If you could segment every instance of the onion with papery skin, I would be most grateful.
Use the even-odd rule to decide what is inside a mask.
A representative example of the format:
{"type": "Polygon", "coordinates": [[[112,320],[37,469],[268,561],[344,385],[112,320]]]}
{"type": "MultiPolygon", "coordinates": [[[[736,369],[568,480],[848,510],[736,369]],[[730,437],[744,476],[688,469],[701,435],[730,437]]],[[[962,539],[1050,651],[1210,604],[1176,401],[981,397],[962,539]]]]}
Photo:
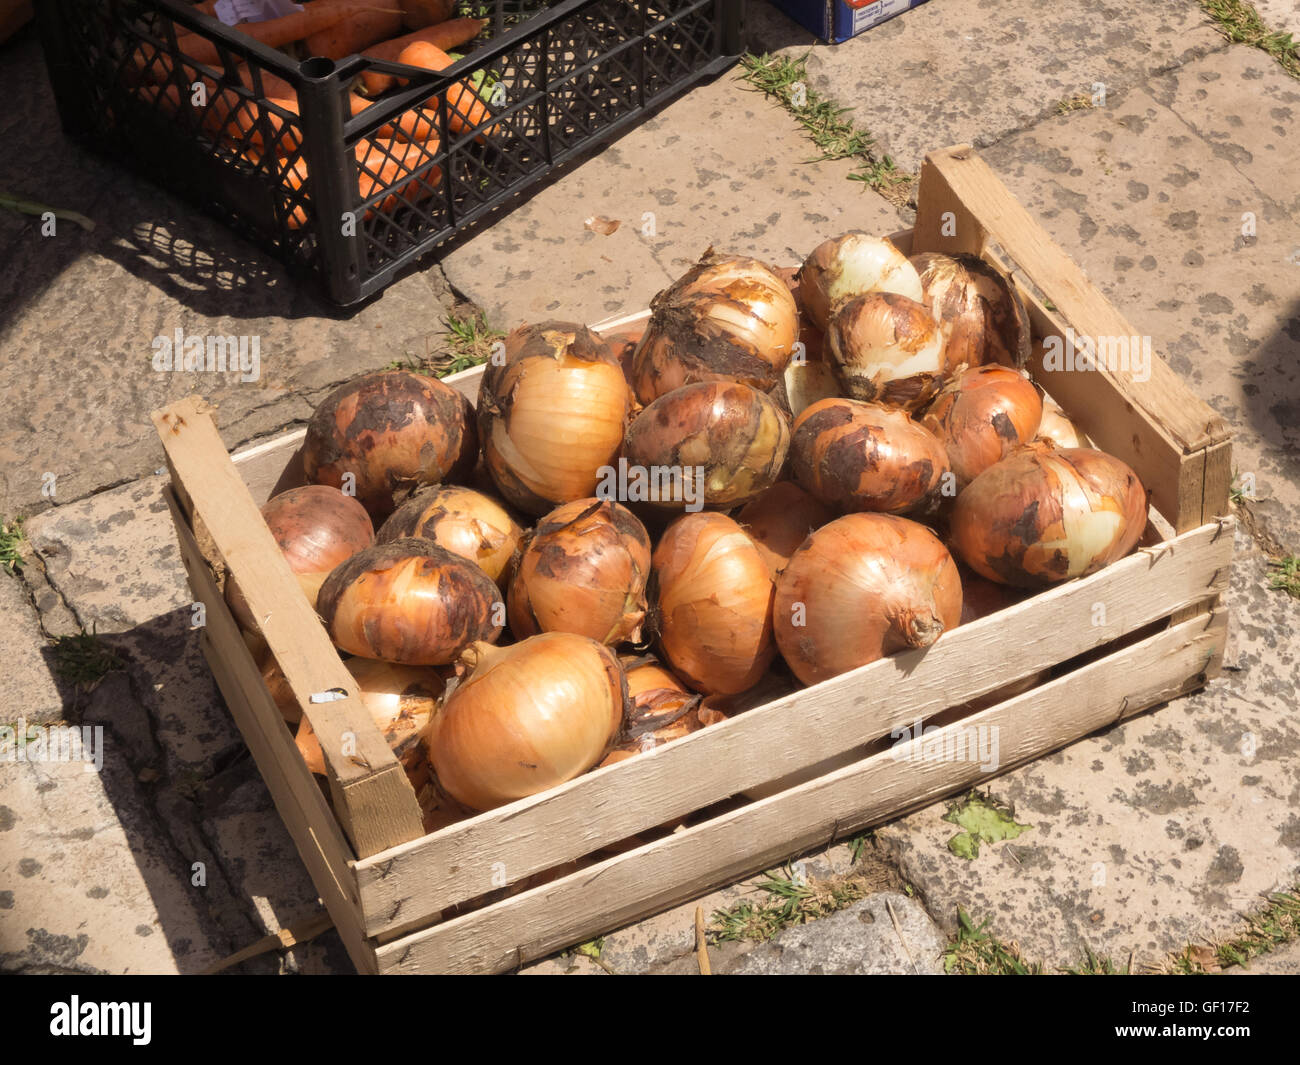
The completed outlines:
{"type": "Polygon", "coordinates": [[[888,239],[873,237],[858,230],[822,242],[806,259],[799,274],[801,302],[805,314],[818,329],[826,330],[831,316],[839,305],[852,298],[874,292],[894,293],[916,301],[922,301],[923,289],[916,269],[888,239]]]}
{"type": "Polygon", "coordinates": [[[849,399],[826,399],[810,407],[795,421],[791,447],[791,470],[795,481],[823,503],[842,510],[902,513],[920,508],[938,499],[949,464],[941,441],[902,410],[849,399]]]}
{"type": "Polygon", "coordinates": [[[802,360],[792,360],[785,370],[782,382],[771,394],[783,411],[793,419],[813,404],[823,399],[842,396],[842,387],[834,367],[829,363],[819,358],[810,358],[802,360]]]}
{"type": "Polygon", "coordinates": [[[736,381],[766,392],[774,386],[793,355],[799,334],[798,314],[791,290],[768,266],[754,259],[716,254],[710,249],[694,268],[652,300],[652,314],[633,360],[632,380],[638,401],[646,405],[664,394],[685,385],[706,381],[736,381]]]}
{"type": "Polygon", "coordinates": [[[638,640],[647,605],[645,588],[650,572],[651,542],[644,526],[628,509],[611,501],[588,499],[566,503],[541,519],[521,555],[509,586],[508,619],[511,632],[518,639],[548,630],[580,634],[609,645],[638,640]]]}
{"type": "MultiPolygon", "coordinates": [[[[355,657],[345,664],[356,682],[359,700],[380,730],[416,790],[428,782],[429,770],[422,736],[444,690],[444,681],[435,670],[427,667],[405,666],[355,657]]],[[[320,744],[307,718],[303,716],[298,729],[295,742],[309,769],[316,774],[325,775],[326,768],[320,744]]]]}
{"type": "Polygon", "coordinates": [[[1146,493],[1135,473],[1120,459],[1091,449],[1057,449],[1041,443],[1027,445],[980,474],[957,497],[950,523],[950,541],[958,557],[982,576],[1005,584],[1033,588],[1093,573],[1130,552],[1142,535],[1147,521],[1146,493]]]}
{"type": "Polygon", "coordinates": [[[726,720],[726,714],[701,706],[701,696],[692,693],[651,655],[635,658],[628,656],[620,659],[627,678],[632,707],[629,722],[621,734],[618,745],[600,762],[601,767],[623,761],[711,725],[726,720]]]}
{"type": "Polygon", "coordinates": [[[468,675],[449,692],[426,734],[429,757],[441,787],[459,802],[475,810],[486,810],[548,789],[576,777],[601,761],[627,720],[630,709],[626,678],[611,650],[595,641],[571,633],[545,633],[504,648],[475,643],[461,659],[468,675]]]}
{"type": "Polygon", "coordinates": [[[950,366],[965,364],[972,367],[992,362],[1019,369],[1026,366],[1030,350],[1030,323],[1022,301],[1009,281],[983,259],[965,254],[950,256],[939,253],[920,253],[910,260],[918,271],[925,293],[922,300],[941,326],[950,366]]]}
{"type": "Polygon", "coordinates": [[[646,323],[641,322],[636,324],[625,326],[612,330],[602,330],[596,334],[605,345],[611,357],[617,361],[623,370],[625,378],[631,388],[633,360],[638,345],[645,331],[646,323]]]}
{"type": "MultiPolygon", "coordinates": [[[[271,498],[261,509],[261,514],[309,601],[315,606],[315,591],[328,573],[347,558],[370,545],[375,536],[371,521],[365,510],[356,500],[331,487],[320,485],[309,485],[289,490],[271,498]]],[[[260,630],[233,576],[226,582],[225,599],[241,628],[253,631],[260,630]]]]}
{"type": "Polygon", "coordinates": [[[552,321],[518,327],[506,337],[504,360],[489,365],[482,378],[478,402],[478,424],[486,465],[506,501],[531,515],[542,515],[559,504],[594,495],[601,469],[614,461],[620,450],[633,398],[616,355],[596,334],[579,324],[552,321]]]}
{"type": "Polygon", "coordinates": [[[837,516],[834,511],[793,482],[783,481],[774,485],[739,511],[735,519],[749,535],[766,562],[773,577],[785,566],[793,553],[811,533],[837,516]]]}
{"type": "Polygon", "coordinates": [[[464,395],[437,379],[405,371],[382,371],[361,376],[335,389],[318,407],[309,423],[302,451],[305,476],[311,482],[344,489],[349,473],[354,479],[351,491],[377,521],[386,518],[407,493],[421,486],[468,477],[477,458],[478,444],[470,404],[464,395]]]}
{"type": "Polygon", "coordinates": [[[333,641],[340,649],[363,657],[410,665],[441,665],[455,661],[465,648],[476,641],[495,641],[503,628],[504,609],[496,583],[477,565],[424,539],[406,538],[375,545],[355,555],[334,570],[321,588],[317,608],[333,641]]]}
{"type": "Polygon", "coordinates": [[[685,386],[656,399],[634,419],[628,431],[624,450],[629,472],[629,502],[645,501],[667,509],[730,508],[752,499],[774,483],[784,465],[791,437],[787,418],[771,398],[749,386],[733,382],[706,382],[685,386]],[[631,495],[633,471],[653,485],[656,474],[662,482],[671,475],[672,483],[649,495],[631,495]]]}
{"type": "Polygon", "coordinates": [[[946,358],[942,336],[938,325],[923,304],[892,293],[873,293],[848,300],[833,313],[826,333],[828,357],[847,396],[915,411],[929,401],[946,381],[954,367],[946,358]]]}
{"type": "Polygon", "coordinates": [[[659,629],[659,649],[675,673],[696,691],[706,694],[736,694],[753,686],[761,678],[775,655],[771,619],[773,585],[766,562],[751,538],[735,521],[721,514],[704,512],[684,515],[666,529],[653,555],[654,607],[659,629]]]}
{"type": "Polygon", "coordinates": [[[1037,389],[1023,372],[996,365],[966,369],[948,383],[920,418],[921,424],[934,433],[945,447],[950,467],[960,488],[1018,447],[1032,440],[1039,426],[1044,408],[1037,389]]]}
{"type": "Polygon", "coordinates": [[[1060,406],[1049,396],[1043,394],[1043,414],[1034,440],[1049,441],[1057,448],[1089,448],[1093,446],[1089,437],[1079,429],[1060,406]]]}
{"type": "Polygon", "coordinates": [[[929,646],[944,632],[956,627],[961,621],[962,591],[958,568],[946,548],[928,528],[907,519],[881,514],[850,514],[823,527],[805,541],[777,580],[773,616],[777,644],[787,664],[799,679],[810,686],[899,651],[929,646]]]}
{"type": "Polygon", "coordinates": [[[378,531],[377,541],[381,543],[405,537],[426,539],[476,564],[504,590],[512,563],[518,558],[525,532],[504,507],[489,496],[468,488],[449,485],[422,489],[396,510],[378,531]]]}

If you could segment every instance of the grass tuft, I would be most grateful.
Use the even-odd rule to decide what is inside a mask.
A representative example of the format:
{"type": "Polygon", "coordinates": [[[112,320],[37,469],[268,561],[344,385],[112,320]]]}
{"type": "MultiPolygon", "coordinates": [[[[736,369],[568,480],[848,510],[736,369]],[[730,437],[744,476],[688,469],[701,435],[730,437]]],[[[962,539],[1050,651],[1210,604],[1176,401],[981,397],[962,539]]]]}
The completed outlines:
{"type": "Polygon", "coordinates": [[[809,85],[806,64],[808,53],[797,59],[764,54],[759,57],[749,53],[742,57],[743,78],[760,91],[780,102],[799,122],[820,152],[819,156],[808,161],[847,159],[857,160],[858,165],[850,180],[860,181],[874,189],[897,206],[914,205],[914,176],[898,169],[891,157],[878,153],[874,138],[868,132],[856,128],[844,115],[852,109],[824,96],[809,85]]]}
{"type": "Polygon", "coordinates": [[[1269,567],[1274,571],[1270,580],[1270,588],[1283,591],[1296,598],[1300,598],[1300,556],[1292,554],[1269,561],[1269,567]]]}
{"type": "Polygon", "coordinates": [[[798,879],[769,871],[764,874],[766,880],[756,886],[768,897],[757,901],[745,900],[726,910],[715,911],[710,918],[710,934],[714,942],[768,941],[784,928],[817,920],[840,910],[879,889],[880,885],[877,879],[847,874],[824,879],[798,879]]]}
{"type": "Polygon", "coordinates": [[[1092,98],[1088,93],[1080,91],[1057,102],[1054,110],[1059,114],[1064,115],[1079,110],[1093,108],[1092,98]]]}
{"type": "Polygon", "coordinates": [[[0,523],[0,565],[11,577],[21,573],[24,565],[23,548],[25,537],[23,530],[23,518],[19,517],[8,523],[0,523]]]}
{"type": "Polygon", "coordinates": [[[989,919],[977,925],[966,910],[958,905],[958,928],[955,940],[946,950],[944,956],[944,969],[946,973],[964,975],[1040,975],[1043,969],[1036,963],[1026,962],[1016,945],[1004,943],[987,930],[989,919]]]}
{"type": "Polygon", "coordinates": [[[78,634],[58,637],[53,641],[54,670],[58,676],[84,691],[92,690],[108,673],[124,669],[126,663],[94,633],[84,631],[78,634]]]}
{"type": "Polygon", "coordinates": [[[1269,55],[1292,77],[1300,80],[1300,46],[1289,32],[1270,30],[1255,7],[1245,0],[1201,0],[1201,7],[1227,40],[1257,48],[1269,55]]]}
{"type": "Polygon", "coordinates": [[[446,328],[436,352],[430,338],[426,336],[426,350],[422,358],[407,350],[404,358],[391,361],[385,368],[406,370],[438,377],[444,377],[486,362],[495,343],[506,334],[490,326],[481,310],[464,319],[449,313],[444,320],[446,328]]]}

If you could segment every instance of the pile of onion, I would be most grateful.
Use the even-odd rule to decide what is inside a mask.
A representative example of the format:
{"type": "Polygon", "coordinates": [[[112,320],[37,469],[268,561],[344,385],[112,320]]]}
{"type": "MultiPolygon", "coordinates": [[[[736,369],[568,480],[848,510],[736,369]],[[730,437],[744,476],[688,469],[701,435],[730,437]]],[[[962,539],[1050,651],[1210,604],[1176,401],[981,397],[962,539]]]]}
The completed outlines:
{"type": "MultiPolygon", "coordinates": [[[[308,485],[289,490],[271,498],[261,509],[262,516],[310,603],[315,606],[318,590],[330,571],[357,552],[369,546],[375,537],[370,517],[360,503],[335,488],[322,485],[308,485]]],[[[233,576],[226,584],[225,598],[238,623],[246,630],[257,632],[259,628],[233,576]]]]}
{"type": "Polygon", "coordinates": [[[1126,555],[1142,536],[1147,520],[1146,492],[1135,474],[1125,463],[1103,452],[1087,449],[1057,449],[1042,443],[1027,445],[978,475],[957,497],[950,523],[951,545],[960,558],[980,575],[1001,583],[1032,588],[1090,574],[1126,555]]]}
{"type": "Polygon", "coordinates": [[[754,259],[716,254],[710,249],[688,273],[653,299],[651,317],[634,357],[631,380],[638,400],[644,405],[683,385],[707,381],[736,381],[766,392],[776,384],[792,355],[799,335],[798,312],[789,286],[769,267],[754,259]]]}
{"type": "Polygon", "coordinates": [[[405,371],[386,371],[363,375],[339,387],[320,404],[308,425],[302,453],[305,474],[308,481],[351,491],[377,521],[387,517],[401,500],[415,487],[468,477],[477,458],[478,443],[469,402],[461,393],[436,379],[405,371]]]}
{"type": "Polygon", "coordinates": [[[793,553],[813,531],[832,520],[837,513],[791,481],[782,481],[774,485],[739,511],[735,518],[753,540],[774,578],[786,564],[793,553]]]}
{"type": "Polygon", "coordinates": [[[1020,446],[1031,441],[1039,428],[1043,407],[1038,391],[1024,372],[997,365],[974,367],[963,371],[947,384],[919,420],[944,444],[950,467],[959,487],[963,487],[985,470],[1020,446]]]}
{"type": "Polygon", "coordinates": [[[773,584],[766,561],[750,537],[735,521],[721,514],[704,512],[683,515],[666,529],[652,558],[655,580],[654,606],[659,628],[659,649],[675,673],[696,691],[708,694],[734,694],[750,688],[761,678],[776,653],[772,633],[772,604],[773,584]]]}
{"type": "MultiPolygon", "coordinates": [[[[375,722],[418,792],[428,781],[428,765],[422,739],[444,689],[444,681],[434,669],[399,665],[354,657],[345,664],[356,682],[359,700],[375,722]]],[[[319,742],[307,718],[303,716],[294,741],[312,773],[326,774],[324,758],[319,742]]]]}
{"type": "Polygon", "coordinates": [[[775,482],[785,462],[790,442],[790,428],[785,416],[769,396],[745,384],[733,382],[703,382],[682,387],[657,398],[634,419],[627,434],[624,455],[629,466],[662,479],[671,472],[678,483],[668,483],[646,501],[673,511],[689,507],[730,508],[752,499],[775,482]],[[692,485],[679,483],[686,477],[695,478],[692,485]]]}
{"type": "Polygon", "coordinates": [[[878,514],[850,514],[815,532],[795,553],[777,581],[773,617],[776,640],[784,659],[801,682],[812,685],[905,649],[929,646],[944,632],[957,626],[961,621],[962,591],[957,565],[937,537],[924,526],[904,518],[878,514]]]}
{"type": "Polygon", "coordinates": [[[611,650],[585,637],[568,633],[545,633],[504,648],[475,643],[461,659],[467,675],[447,694],[426,735],[427,752],[440,786],[457,801],[472,810],[486,810],[552,788],[590,769],[602,759],[624,725],[630,710],[626,678],[611,650]]]}
{"type": "Polygon", "coordinates": [[[791,448],[791,471],[796,481],[822,503],[843,510],[900,513],[919,509],[937,499],[948,465],[944,447],[936,437],[902,410],[848,399],[826,399],[809,407],[795,422],[791,448]]]}
{"type": "Polygon", "coordinates": [[[593,498],[566,503],[541,519],[523,551],[509,587],[508,619],[511,632],[517,639],[543,632],[577,633],[608,645],[638,640],[647,605],[645,589],[651,566],[651,542],[644,526],[631,512],[617,503],[593,498]]]}
{"type": "Polygon", "coordinates": [[[487,469],[507,502],[531,515],[542,515],[561,503],[594,496],[601,469],[614,461],[620,450],[633,398],[616,354],[599,337],[582,325],[552,321],[519,327],[505,338],[505,359],[489,365],[482,378],[478,401],[478,425],[487,469]]]}
{"type": "Polygon", "coordinates": [[[838,306],[832,314],[826,335],[829,358],[847,396],[915,411],[928,402],[948,378],[953,367],[947,357],[940,328],[924,304],[898,294],[877,292],[855,297],[838,306]]]}
{"type": "Polygon", "coordinates": [[[424,539],[406,538],[375,545],[353,556],[333,571],[321,587],[317,609],[337,647],[362,657],[412,665],[439,665],[451,663],[473,642],[495,640],[503,629],[504,613],[496,583],[477,565],[424,539]]]}
{"type": "Polygon", "coordinates": [[[860,231],[854,231],[822,242],[805,260],[799,275],[802,307],[807,316],[818,329],[826,330],[832,313],[846,301],[871,292],[895,293],[915,301],[922,300],[923,290],[916,269],[888,239],[875,237],[860,231]]]}
{"type": "Polygon", "coordinates": [[[447,485],[422,489],[396,510],[378,531],[377,540],[381,543],[407,537],[426,539],[451,552],[475,563],[504,590],[511,566],[519,554],[525,532],[505,508],[489,496],[465,487],[447,485]]]}
{"type": "Polygon", "coordinates": [[[950,256],[940,253],[920,253],[911,259],[919,274],[924,291],[923,301],[939,324],[944,337],[949,365],[977,366],[992,362],[1019,369],[1025,367],[1030,351],[1030,325],[1024,305],[1008,279],[981,258],[964,254],[950,256]]]}

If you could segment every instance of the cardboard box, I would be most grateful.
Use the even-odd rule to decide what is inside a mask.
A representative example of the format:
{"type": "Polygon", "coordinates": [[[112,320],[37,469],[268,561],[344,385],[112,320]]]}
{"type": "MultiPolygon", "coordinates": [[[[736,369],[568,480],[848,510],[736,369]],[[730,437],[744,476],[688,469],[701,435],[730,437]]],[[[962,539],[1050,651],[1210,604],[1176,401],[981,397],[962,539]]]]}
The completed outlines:
{"type": "Polygon", "coordinates": [[[840,43],[920,4],[926,0],[773,0],[775,6],[789,17],[828,42],[840,43]]]}

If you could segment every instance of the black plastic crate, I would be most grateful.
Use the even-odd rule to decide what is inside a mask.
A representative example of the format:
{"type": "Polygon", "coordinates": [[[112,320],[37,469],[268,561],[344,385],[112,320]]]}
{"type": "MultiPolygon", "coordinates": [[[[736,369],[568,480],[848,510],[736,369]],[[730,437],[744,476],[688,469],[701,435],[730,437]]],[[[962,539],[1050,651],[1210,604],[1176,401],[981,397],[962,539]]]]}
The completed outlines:
{"type": "Polygon", "coordinates": [[[648,111],[733,63],[740,50],[742,0],[484,0],[460,12],[491,20],[486,31],[450,69],[437,73],[363,57],[297,60],[237,33],[180,0],[43,0],[37,7],[47,64],[65,131],[201,205],[293,268],[318,275],[330,300],[346,306],[380,291],[406,266],[524,194],[553,172],[638,122],[648,111]],[[410,80],[354,115],[348,90],[366,70],[403,75],[410,80]],[[215,62],[195,62],[177,41],[189,31],[216,45],[215,62]],[[278,78],[296,94],[296,112],[273,102],[285,95],[278,78]],[[392,136],[392,127],[406,125],[418,137],[406,143],[392,136]],[[417,139],[428,127],[436,137],[417,139]]]}

